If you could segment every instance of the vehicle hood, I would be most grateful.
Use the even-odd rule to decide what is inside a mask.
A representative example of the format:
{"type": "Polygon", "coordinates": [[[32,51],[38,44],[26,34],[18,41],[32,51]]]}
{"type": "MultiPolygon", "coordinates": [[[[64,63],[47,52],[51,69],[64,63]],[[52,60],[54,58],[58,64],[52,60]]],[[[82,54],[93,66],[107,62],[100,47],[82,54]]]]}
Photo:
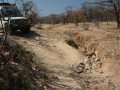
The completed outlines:
{"type": "MultiPolygon", "coordinates": [[[[24,17],[11,17],[10,19],[14,20],[19,19],[28,19],[24,17]]],[[[8,20],[9,17],[6,17],[3,19],[8,20]]]]}

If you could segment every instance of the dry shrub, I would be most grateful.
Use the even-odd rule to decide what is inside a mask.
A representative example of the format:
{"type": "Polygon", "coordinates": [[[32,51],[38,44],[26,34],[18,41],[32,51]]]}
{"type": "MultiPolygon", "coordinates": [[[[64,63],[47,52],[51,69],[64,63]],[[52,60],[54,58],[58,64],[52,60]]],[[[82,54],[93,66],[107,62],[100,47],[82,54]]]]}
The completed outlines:
{"type": "Polygon", "coordinates": [[[89,25],[90,24],[84,23],[82,27],[83,27],[84,30],[89,30],[89,25]]]}
{"type": "Polygon", "coordinates": [[[41,24],[37,24],[36,26],[35,24],[35,28],[39,29],[43,29],[41,24]]]}
{"type": "Polygon", "coordinates": [[[32,67],[34,63],[32,57],[33,55],[29,52],[24,49],[20,46],[12,41],[11,41],[9,45],[8,44],[6,48],[5,48],[0,51],[0,90],[43,90],[45,83],[43,81],[45,80],[41,81],[41,85],[39,86],[37,86],[36,80],[38,80],[39,82],[40,77],[46,76],[43,74],[45,73],[40,73],[38,72],[42,72],[44,71],[39,71],[41,70],[36,68],[37,66],[32,67]]]}
{"type": "Polygon", "coordinates": [[[74,37],[78,34],[78,31],[72,31],[68,30],[70,31],[65,31],[64,33],[65,35],[73,38],[74,37]]]}
{"type": "Polygon", "coordinates": [[[99,27],[100,24],[99,21],[94,21],[95,26],[98,27],[99,27]]]}

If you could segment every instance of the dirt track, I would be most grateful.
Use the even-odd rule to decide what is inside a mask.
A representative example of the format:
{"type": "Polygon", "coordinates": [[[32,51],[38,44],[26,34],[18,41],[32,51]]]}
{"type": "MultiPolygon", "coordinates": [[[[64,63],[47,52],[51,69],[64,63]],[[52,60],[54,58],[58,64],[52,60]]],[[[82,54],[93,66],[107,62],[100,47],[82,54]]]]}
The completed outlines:
{"type": "Polygon", "coordinates": [[[24,36],[21,32],[16,34],[17,35],[13,36],[18,43],[22,45],[29,51],[33,52],[35,55],[35,59],[38,64],[40,67],[42,66],[46,68],[50,73],[49,72],[51,78],[55,78],[56,79],[52,81],[47,84],[53,89],[62,90],[79,90],[83,89],[81,87],[74,78],[73,78],[69,75],[73,72],[72,71],[70,67],[73,67],[71,66],[76,65],[83,60],[84,56],[80,55],[80,53],[74,48],[70,46],[66,43],[64,39],[57,39],[60,37],[53,38],[55,37],[50,37],[50,35],[46,34],[41,32],[41,30],[33,29],[29,34],[24,36]]]}
{"type": "Polygon", "coordinates": [[[48,75],[47,76],[49,77],[45,78],[45,79],[49,89],[47,90],[119,90],[120,86],[119,82],[120,82],[117,78],[119,78],[120,73],[118,72],[119,66],[119,45],[120,35],[118,30],[113,31],[113,28],[111,28],[111,25],[106,27],[105,26],[100,28],[93,26],[87,31],[85,30],[80,26],[76,27],[72,24],[73,25],[62,25],[64,26],[58,25],[47,25],[43,26],[41,29],[32,28],[31,32],[30,33],[26,35],[20,32],[17,32],[15,36],[12,36],[18,43],[26,48],[26,50],[30,51],[30,52],[34,53],[35,62],[37,63],[39,67],[43,67],[45,68],[48,75]],[[78,49],[75,48],[71,46],[66,43],[66,40],[72,39],[74,35],[76,36],[75,41],[78,46],[79,46],[78,49]],[[78,72],[82,70],[82,73],[77,73],[77,76],[75,70],[78,70],[78,72]],[[83,65],[82,67],[80,66],[84,64],[86,66],[83,70],[83,65]],[[85,68],[86,68],[88,72],[85,71],[85,68]]]}

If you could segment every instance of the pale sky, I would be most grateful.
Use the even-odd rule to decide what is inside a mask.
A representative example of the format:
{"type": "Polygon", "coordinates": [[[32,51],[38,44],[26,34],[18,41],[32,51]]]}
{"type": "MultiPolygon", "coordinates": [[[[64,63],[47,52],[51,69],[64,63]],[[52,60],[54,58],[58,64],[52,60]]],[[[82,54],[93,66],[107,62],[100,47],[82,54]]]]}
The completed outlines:
{"type": "MultiPolygon", "coordinates": [[[[33,0],[36,5],[38,12],[39,10],[40,15],[45,16],[46,16],[53,13],[56,14],[58,14],[64,12],[66,7],[71,6],[74,8],[72,9],[79,9],[81,4],[84,3],[82,2],[86,0],[33,0]]],[[[6,0],[4,1],[14,2],[14,0],[6,0]]],[[[95,0],[87,0],[91,2],[95,0]]]]}

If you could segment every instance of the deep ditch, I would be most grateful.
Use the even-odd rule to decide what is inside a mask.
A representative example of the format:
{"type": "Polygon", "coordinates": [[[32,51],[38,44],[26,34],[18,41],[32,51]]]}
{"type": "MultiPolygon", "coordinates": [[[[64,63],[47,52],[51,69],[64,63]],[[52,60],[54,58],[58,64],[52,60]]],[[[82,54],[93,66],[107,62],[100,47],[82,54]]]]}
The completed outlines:
{"type": "MultiPolygon", "coordinates": [[[[82,61],[84,62],[79,63],[78,66],[77,65],[74,69],[75,72],[79,74],[82,73],[88,73],[92,72],[97,69],[101,68],[102,64],[101,60],[97,54],[94,53],[96,52],[92,52],[88,53],[87,50],[85,56],[86,58],[82,61]]],[[[66,43],[72,47],[76,49],[78,49],[79,46],[72,40],[66,40],[66,43]]]]}
{"type": "MultiPolygon", "coordinates": [[[[90,53],[86,50],[85,52],[87,53],[82,55],[85,55],[86,58],[80,63],[76,66],[71,68],[71,69],[73,72],[71,74],[72,77],[76,79],[76,81],[80,84],[83,89],[84,90],[114,90],[113,87],[114,89],[114,85],[111,80],[110,77],[103,77],[97,76],[92,73],[96,72],[99,73],[100,76],[103,72],[101,71],[102,65],[101,58],[99,58],[99,56],[94,52],[90,52],[90,53]],[[112,87],[111,84],[108,83],[112,83],[112,87]]],[[[72,47],[77,49],[78,50],[79,50],[79,46],[73,41],[75,40],[66,40],[66,43],[72,47]]]]}
{"type": "MultiPolygon", "coordinates": [[[[85,36],[84,38],[80,38],[69,40],[68,39],[66,43],[72,47],[78,49],[78,51],[86,57],[83,61],[76,66],[71,68],[73,71],[73,73],[71,73],[71,76],[77,80],[84,90],[120,90],[120,85],[113,81],[114,79],[113,77],[109,75],[104,75],[106,74],[108,74],[102,70],[104,70],[103,67],[105,67],[109,68],[105,65],[108,65],[104,62],[102,61],[104,60],[101,56],[100,58],[101,54],[99,54],[94,50],[98,50],[96,49],[97,43],[97,39],[95,43],[95,40],[91,40],[94,42],[90,42],[89,37],[88,40],[83,39],[86,38],[85,36]],[[76,42],[77,40],[78,39],[78,42],[76,42]]],[[[104,38],[103,40],[105,41],[104,38]]],[[[104,51],[106,50],[101,50],[104,51]]],[[[80,36],[82,36],[81,34],[80,36]]],[[[106,42],[108,42],[107,40],[106,42]]]]}
{"type": "MultiPolygon", "coordinates": [[[[7,47],[3,47],[5,48],[1,49],[0,54],[0,90],[42,90],[47,89],[46,79],[48,79],[47,75],[47,71],[43,68],[42,67],[38,67],[36,63],[34,62],[33,58],[33,54],[31,52],[25,51],[25,49],[12,40],[9,40],[9,44],[8,42],[7,47]]],[[[1,42],[0,40],[0,48],[2,47],[1,42]]]]}

